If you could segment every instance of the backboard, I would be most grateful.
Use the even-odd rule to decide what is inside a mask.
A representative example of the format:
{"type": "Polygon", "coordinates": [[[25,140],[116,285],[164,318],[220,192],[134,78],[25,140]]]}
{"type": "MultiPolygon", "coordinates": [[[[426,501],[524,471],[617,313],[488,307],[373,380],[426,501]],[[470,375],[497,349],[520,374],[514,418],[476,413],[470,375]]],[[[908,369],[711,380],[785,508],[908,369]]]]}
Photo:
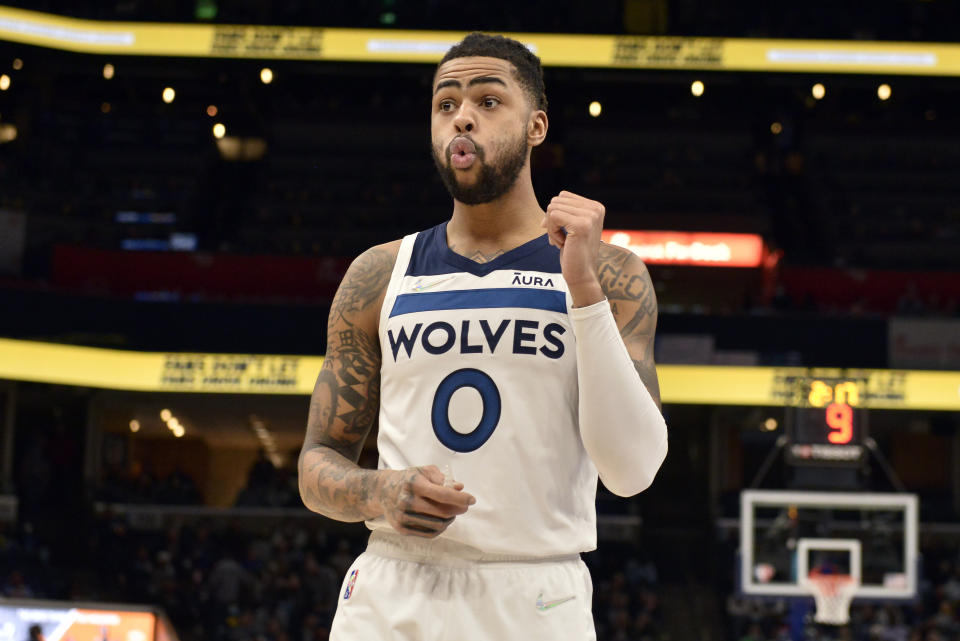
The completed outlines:
{"type": "Polygon", "coordinates": [[[739,586],[744,595],[776,597],[806,597],[811,595],[808,579],[811,572],[844,574],[857,577],[859,584],[853,598],[886,601],[913,599],[916,595],[918,579],[917,547],[918,503],[916,495],[896,493],[819,492],[769,490],[745,490],[741,494],[739,586]]]}

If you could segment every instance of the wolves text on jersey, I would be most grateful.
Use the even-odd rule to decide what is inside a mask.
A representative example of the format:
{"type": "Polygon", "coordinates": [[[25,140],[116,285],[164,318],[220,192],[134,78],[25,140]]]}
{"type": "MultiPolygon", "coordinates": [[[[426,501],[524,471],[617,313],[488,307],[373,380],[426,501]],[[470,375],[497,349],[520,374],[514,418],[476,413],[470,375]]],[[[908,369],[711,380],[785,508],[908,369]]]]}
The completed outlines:
{"type": "Polygon", "coordinates": [[[437,321],[427,324],[421,323],[401,326],[395,334],[392,328],[387,331],[394,363],[403,350],[409,359],[419,349],[431,355],[444,354],[456,348],[460,354],[496,353],[499,345],[503,351],[512,349],[513,354],[535,355],[539,353],[551,359],[561,359],[566,347],[560,337],[567,331],[563,325],[556,323],[545,323],[541,329],[541,321],[516,319],[501,319],[495,326],[486,320],[463,320],[458,327],[445,321],[437,321]]]}

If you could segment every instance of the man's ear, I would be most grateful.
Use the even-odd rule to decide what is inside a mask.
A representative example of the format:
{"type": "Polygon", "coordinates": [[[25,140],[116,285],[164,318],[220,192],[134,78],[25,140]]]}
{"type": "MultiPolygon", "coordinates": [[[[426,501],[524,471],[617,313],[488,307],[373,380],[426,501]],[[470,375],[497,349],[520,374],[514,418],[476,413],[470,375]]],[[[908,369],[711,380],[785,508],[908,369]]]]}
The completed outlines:
{"type": "Polygon", "coordinates": [[[538,146],[545,140],[548,128],[548,118],[546,112],[542,110],[533,110],[530,115],[527,130],[527,139],[529,146],[533,147],[538,146]]]}

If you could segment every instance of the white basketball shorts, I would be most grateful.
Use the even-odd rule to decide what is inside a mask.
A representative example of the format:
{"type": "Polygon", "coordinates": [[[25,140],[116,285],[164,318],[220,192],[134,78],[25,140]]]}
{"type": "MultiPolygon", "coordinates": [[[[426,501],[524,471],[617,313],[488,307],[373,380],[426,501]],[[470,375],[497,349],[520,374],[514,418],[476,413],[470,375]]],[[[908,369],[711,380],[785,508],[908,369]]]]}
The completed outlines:
{"type": "Polygon", "coordinates": [[[379,530],[372,533],[366,551],[357,558],[347,573],[342,587],[330,637],[331,641],[564,641],[596,641],[592,616],[592,582],[587,568],[578,555],[537,559],[484,555],[474,548],[442,539],[423,539],[379,530]]]}

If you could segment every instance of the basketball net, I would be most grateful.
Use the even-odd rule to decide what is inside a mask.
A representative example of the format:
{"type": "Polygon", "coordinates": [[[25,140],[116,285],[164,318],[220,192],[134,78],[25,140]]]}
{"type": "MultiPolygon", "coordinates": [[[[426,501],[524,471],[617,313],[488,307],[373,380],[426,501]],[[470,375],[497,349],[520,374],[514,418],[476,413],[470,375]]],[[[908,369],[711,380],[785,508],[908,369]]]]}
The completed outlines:
{"type": "Polygon", "coordinates": [[[817,623],[832,625],[846,625],[849,621],[849,610],[851,601],[858,587],[857,583],[852,576],[844,574],[823,574],[815,570],[810,572],[808,579],[809,588],[812,592],[816,602],[816,611],[814,619],[817,623]]]}

